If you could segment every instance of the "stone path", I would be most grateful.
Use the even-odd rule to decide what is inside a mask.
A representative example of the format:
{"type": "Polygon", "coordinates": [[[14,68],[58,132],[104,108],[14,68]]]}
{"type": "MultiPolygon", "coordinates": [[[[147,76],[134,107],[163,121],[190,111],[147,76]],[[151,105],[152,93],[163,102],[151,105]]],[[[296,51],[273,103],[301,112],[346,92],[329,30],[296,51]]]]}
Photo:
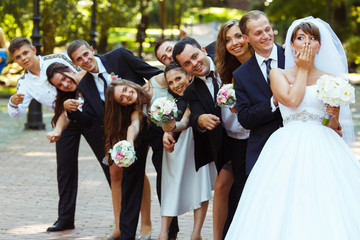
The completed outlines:
{"type": "MultiPolygon", "coordinates": [[[[92,152],[85,139],[81,139],[79,159],[79,182],[76,214],[75,229],[56,233],[47,233],[46,229],[57,219],[57,208],[58,200],[56,176],[55,144],[49,144],[45,136],[47,131],[24,131],[25,116],[19,119],[10,119],[6,110],[7,99],[0,99],[0,188],[0,239],[82,239],[86,240],[99,239],[112,231],[114,224],[110,190],[92,152]]],[[[160,210],[155,189],[156,172],[150,160],[148,162],[146,171],[151,183],[152,193],[152,211],[153,239],[157,239],[160,229],[160,210]]],[[[193,214],[190,212],[179,217],[180,232],[177,239],[189,239],[192,230],[193,214]]],[[[203,227],[203,239],[212,239],[212,206],[210,202],[208,214],[203,227]]],[[[47,130],[51,129],[49,123],[53,114],[43,109],[44,120],[47,130]]]]}
{"type": "MultiPolygon", "coordinates": [[[[84,139],[81,140],[79,159],[79,185],[77,203],[75,229],[56,233],[47,233],[46,229],[57,219],[57,205],[58,201],[56,177],[55,144],[49,144],[45,136],[47,131],[24,131],[25,116],[19,119],[10,119],[7,113],[7,99],[0,99],[0,227],[0,239],[62,239],[66,240],[75,239],[90,240],[99,239],[112,231],[114,227],[110,190],[107,185],[103,175],[91,150],[84,139]]],[[[157,239],[160,229],[160,210],[155,190],[155,181],[156,173],[151,163],[148,159],[146,171],[151,183],[152,193],[152,206],[153,239],[157,239]]],[[[193,214],[190,212],[179,217],[180,231],[177,239],[188,239],[192,230],[193,214]]],[[[352,149],[359,159],[360,155],[360,105],[359,100],[352,107],[355,128],[358,140],[352,149]]],[[[212,201],[210,201],[208,212],[202,232],[204,239],[212,239],[212,201]]],[[[50,130],[50,120],[53,114],[44,109],[43,114],[47,130],[50,130]]],[[[360,96],[360,88],[357,86],[357,96],[360,96]]]]}

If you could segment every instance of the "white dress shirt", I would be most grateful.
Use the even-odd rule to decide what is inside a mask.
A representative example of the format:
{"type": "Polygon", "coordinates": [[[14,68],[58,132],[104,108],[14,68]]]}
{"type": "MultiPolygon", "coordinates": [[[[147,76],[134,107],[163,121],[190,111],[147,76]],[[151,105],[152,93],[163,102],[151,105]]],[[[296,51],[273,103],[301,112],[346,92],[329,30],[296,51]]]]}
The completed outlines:
{"type": "MultiPolygon", "coordinates": [[[[255,52],[255,56],[259,66],[261,70],[264,77],[264,79],[267,83],[267,80],[266,65],[264,61],[264,60],[271,59],[272,59],[271,64],[271,69],[279,67],[278,66],[278,60],[277,51],[277,47],[274,43],[273,45],[272,52],[268,58],[265,58],[261,56],[255,52]]],[[[276,110],[278,106],[275,106],[273,102],[273,97],[271,97],[270,101],[271,109],[272,107],[272,112],[276,111],[276,110]]]]}
{"type": "Polygon", "coordinates": [[[255,52],[255,56],[261,70],[263,74],[265,80],[266,82],[267,76],[266,69],[266,65],[264,61],[264,60],[271,59],[272,59],[271,64],[271,69],[279,67],[278,66],[277,48],[278,47],[274,44],[273,43],[273,48],[271,53],[269,57],[267,58],[265,58],[261,56],[255,52]]]}
{"type": "MultiPolygon", "coordinates": [[[[204,81],[204,82],[208,88],[208,89],[210,92],[213,99],[214,99],[214,94],[218,94],[216,93],[214,93],[214,86],[211,77],[204,76],[200,76],[199,78],[204,81]]],[[[210,62],[210,72],[208,74],[212,71],[214,72],[214,77],[216,77],[218,85],[219,87],[221,82],[218,76],[215,76],[215,65],[212,59],[208,56],[206,57],[209,58],[210,62]]]]}
{"type": "Polygon", "coordinates": [[[100,96],[101,100],[105,102],[104,83],[104,82],[99,76],[101,73],[107,83],[107,87],[110,83],[110,79],[109,81],[110,74],[108,74],[106,70],[99,57],[95,56],[95,58],[97,62],[99,70],[99,72],[98,73],[94,73],[90,72],[93,76],[94,80],[100,96]]]}

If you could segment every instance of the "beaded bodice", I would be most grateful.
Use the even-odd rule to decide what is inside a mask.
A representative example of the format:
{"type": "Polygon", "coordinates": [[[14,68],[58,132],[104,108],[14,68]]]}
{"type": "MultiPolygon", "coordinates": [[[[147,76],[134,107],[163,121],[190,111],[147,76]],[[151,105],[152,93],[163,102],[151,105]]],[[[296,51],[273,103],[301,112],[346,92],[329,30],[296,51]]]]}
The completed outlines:
{"type": "Polygon", "coordinates": [[[316,91],[316,85],[310,85],[312,86],[307,86],[303,100],[297,108],[293,108],[287,107],[279,103],[279,106],[283,119],[284,126],[285,125],[290,122],[295,121],[300,121],[304,122],[311,121],[321,122],[324,116],[325,110],[325,106],[322,101],[318,99],[316,91]]]}

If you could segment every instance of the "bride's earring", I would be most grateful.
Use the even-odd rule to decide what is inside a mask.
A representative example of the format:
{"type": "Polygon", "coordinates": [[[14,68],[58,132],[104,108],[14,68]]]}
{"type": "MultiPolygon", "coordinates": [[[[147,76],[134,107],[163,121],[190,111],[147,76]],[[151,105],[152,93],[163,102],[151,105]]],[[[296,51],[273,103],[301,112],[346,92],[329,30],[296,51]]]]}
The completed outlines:
{"type": "Polygon", "coordinates": [[[294,56],[296,55],[296,51],[294,50],[292,50],[293,57],[294,56]]]}

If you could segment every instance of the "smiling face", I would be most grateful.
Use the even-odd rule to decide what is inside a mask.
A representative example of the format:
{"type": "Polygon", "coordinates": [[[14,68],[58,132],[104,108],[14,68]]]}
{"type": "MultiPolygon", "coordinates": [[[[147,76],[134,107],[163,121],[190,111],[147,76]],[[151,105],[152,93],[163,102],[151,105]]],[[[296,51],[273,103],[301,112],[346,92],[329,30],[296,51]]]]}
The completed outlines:
{"type": "Polygon", "coordinates": [[[168,71],[165,76],[168,83],[169,87],[172,91],[180,96],[183,96],[184,92],[189,85],[190,83],[190,75],[186,73],[182,70],[178,68],[179,69],[173,69],[168,71]]]}
{"type": "Polygon", "coordinates": [[[314,36],[310,34],[306,33],[301,29],[300,29],[298,30],[297,31],[295,37],[291,43],[291,46],[294,51],[297,52],[301,51],[304,47],[306,45],[310,45],[310,46],[312,49],[314,54],[316,54],[320,49],[320,45],[321,47],[319,40],[314,36]]]}
{"type": "Polygon", "coordinates": [[[274,39],[273,31],[268,19],[264,16],[262,16],[257,19],[249,19],[246,25],[248,30],[248,34],[246,36],[244,33],[244,40],[251,44],[255,51],[257,53],[262,56],[266,58],[270,55],[273,47],[274,39]]]}
{"type": "Polygon", "coordinates": [[[33,48],[26,44],[23,44],[19,49],[15,50],[12,54],[12,59],[17,63],[23,68],[26,69],[30,69],[35,62],[36,58],[36,49],[33,45],[33,48]]]}
{"type": "Polygon", "coordinates": [[[132,87],[124,85],[118,85],[114,87],[114,97],[116,102],[123,106],[127,106],[136,103],[138,95],[137,96],[137,91],[132,87]]]}
{"type": "Polygon", "coordinates": [[[94,73],[98,73],[98,65],[96,60],[94,56],[94,51],[92,46],[90,49],[84,45],[82,45],[74,51],[71,55],[72,60],[73,58],[73,63],[78,66],[82,68],[83,70],[94,73]]]}
{"type": "Polygon", "coordinates": [[[187,44],[181,53],[176,56],[178,62],[183,69],[191,75],[198,76],[198,77],[202,76],[206,76],[210,71],[210,61],[207,57],[206,51],[205,48],[200,49],[189,44],[187,44]]]}
{"type": "Polygon", "coordinates": [[[174,48],[175,43],[170,41],[166,41],[162,43],[158,49],[156,55],[157,59],[163,64],[166,65],[172,60],[173,60],[172,56],[173,50],[173,46],[174,48]]]}
{"type": "Polygon", "coordinates": [[[226,49],[229,53],[237,58],[239,58],[244,55],[249,51],[249,46],[247,42],[243,39],[242,34],[238,25],[235,25],[228,29],[228,30],[225,35],[225,44],[226,49]]]}
{"type": "Polygon", "coordinates": [[[72,92],[76,91],[77,87],[77,85],[75,82],[74,77],[74,73],[70,72],[65,72],[63,73],[55,73],[51,79],[50,80],[53,85],[57,88],[64,92],[72,92]]]}

